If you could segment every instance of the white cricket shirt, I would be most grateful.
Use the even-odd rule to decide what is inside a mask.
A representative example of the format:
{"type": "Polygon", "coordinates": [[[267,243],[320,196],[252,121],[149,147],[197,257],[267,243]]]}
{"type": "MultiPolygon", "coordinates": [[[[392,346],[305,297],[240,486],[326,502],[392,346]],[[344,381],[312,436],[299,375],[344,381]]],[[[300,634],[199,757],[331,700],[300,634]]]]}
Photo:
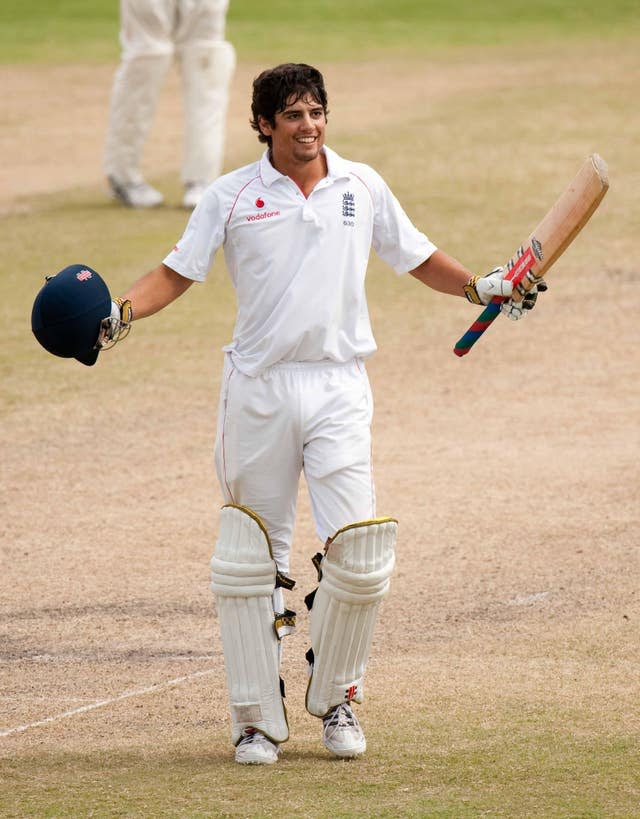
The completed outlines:
{"type": "Polygon", "coordinates": [[[399,275],[415,268],[436,251],[436,246],[414,226],[380,175],[367,165],[346,160],[325,146],[328,172],[306,199],[295,183],[272,167],[266,150],[260,160],[216,179],[192,214],[182,237],[163,262],[184,277],[204,282],[218,247],[223,247],[227,268],[237,294],[237,316],[232,341],[223,349],[230,352],[235,366],[246,375],[256,376],[272,365],[282,361],[347,361],[356,357],[367,357],[376,350],[365,294],[365,278],[371,246],[399,275]]]}

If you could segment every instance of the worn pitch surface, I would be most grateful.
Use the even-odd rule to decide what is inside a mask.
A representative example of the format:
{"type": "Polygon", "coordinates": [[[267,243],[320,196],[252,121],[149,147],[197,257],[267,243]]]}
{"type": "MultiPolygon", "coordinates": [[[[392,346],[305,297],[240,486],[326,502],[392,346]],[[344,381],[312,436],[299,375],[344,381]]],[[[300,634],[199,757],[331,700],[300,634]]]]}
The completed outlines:
{"type": "MultiPolygon", "coordinates": [[[[638,174],[632,139],[640,125],[631,90],[638,81],[635,55],[623,50],[591,54],[588,64],[580,51],[512,60],[496,51],[490,61],[393,62],[375,67],[323,65],[331,94],[330,143],[343,153],[369,161],[386,176],[414,219],[445,249],[480,270],[508,258],[592,150],[600,152],[610,164],[611,189],[599,212],[549,276],[550,289],[533,315],[517,326],[500,319],[463,361],[450,350],[475,313],[466,303],[431,294],[372,261],[370,306],[380,349],[368,365],[376,400],[374,453],[380,513],[399,517],[398,563],[391,594],[384,603],[367,681],[369,698],[359,712],[370,739],[369,757],[403,759],[426,796],[447,753],[490,749],[496,737],[537,741],[551,753],[556,741],[608,743],[638,735],[638,363],[636,303],[640,280],[633,230],[638,174]]],[[[121,212],[107,203],[99,165],[111,71],[103,67],[5,68],[1,72],[20,89],[7,100],[0,193],[7,245],[20,239],[21,270],[5,261],[2,431],[2,599],[0,605],[0,751],[7,761],[56,755],[134,752],[147,760],[172,751],[205,759],[212,771],[231,760],[222,659],[207,577],[221,499],[211,464],[221,346],[231,329],[232,303],[220,261],[212,281],[161,316],[135,326],[130,338],[91,369],[47,356],[29,335],[28,314],[42,274],[87,258],[82,238],[71,225],[75,216],[135,221],[150,237],[133,270],[116,234],[106,231],[98,253],[106,280],[122,286],[158,262],[176,239],[185,217],[121,212]],[[41,270],[51,239],[53,270],[41,270]],[[29,240],[39,260],[28,263],[29,240]]],[[[323,761],[318,722],[304,713],[307,618],[301,598],[315,585],[310,558],[317,549],[303,486],[292,571],[299,583],[288,604],[299,612],[299,633],[285,645],[284,666],[292,733],[284,759],[307,764],[323,761]]],[[[145,160],[148,174],[180,201],[175,176],[180,148],[178,82],[171,76],[145,160]]],[[[256,67],[240,65],[230,116],[228,167],[253,159],[259,149],[247,124],[246,93],[256,67]]]]}

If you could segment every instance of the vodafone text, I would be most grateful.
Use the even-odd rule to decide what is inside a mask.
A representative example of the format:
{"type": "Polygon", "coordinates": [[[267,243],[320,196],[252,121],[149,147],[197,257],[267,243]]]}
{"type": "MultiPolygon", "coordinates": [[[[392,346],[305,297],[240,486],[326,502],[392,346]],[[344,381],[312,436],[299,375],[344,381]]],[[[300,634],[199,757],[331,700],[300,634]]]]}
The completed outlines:
{"type": "Polygon", "coordinates": [[[273,217],[280,215],[280,211],[272,211],[270,212],[260,213],[252,215],[246,217],[247,221],[253,221],[260,220],[273,217]]]}

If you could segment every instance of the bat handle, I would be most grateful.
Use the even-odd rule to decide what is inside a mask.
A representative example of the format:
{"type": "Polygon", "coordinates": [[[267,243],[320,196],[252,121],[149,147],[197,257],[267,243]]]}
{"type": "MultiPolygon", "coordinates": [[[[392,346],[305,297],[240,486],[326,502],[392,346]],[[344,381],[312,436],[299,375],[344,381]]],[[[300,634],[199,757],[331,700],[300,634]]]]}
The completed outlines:
{"type": "Polygon", "coordinates": [[[457,342],[453,350],[456,355],[460,357],[466,355],[475,343],[497,317],[500,312],[500,305],[505,299],[501,297],[495,297],[485,308],[478,318],[457,342]]]}

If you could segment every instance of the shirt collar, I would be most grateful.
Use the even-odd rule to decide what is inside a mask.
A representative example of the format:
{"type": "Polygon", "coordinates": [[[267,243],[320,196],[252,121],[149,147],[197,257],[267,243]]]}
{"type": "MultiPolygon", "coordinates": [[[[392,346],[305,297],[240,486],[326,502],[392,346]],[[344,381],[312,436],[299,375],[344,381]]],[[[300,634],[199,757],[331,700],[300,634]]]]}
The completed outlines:
{"type": "Polygon", "coordinates": [[[269,149],[267,148],[264,152],[260,160],[260,176],[264,184],[269,188],[276,180],[284,177],[271,163],[269,159],[269,149]]]}
{"type": "MultiPolygon", "coordinates": [[[[342,178],[348,177],[349,173],[346,161],[326,145],[322,149],[325,155],[327,162],[327,179],[332,181],[342,178]]],[[[269,159],[269,149],[267,148],[264,152],[260,160],[260,175],[264,184],[269,188],[276,180],[287,178],[276,169],[271,163],[269,159]]]]}
{"type": "Polygon", "coordinates": [[[350,175],[347,162],[334,151],[327,146],[323,148],[327,161],[328,172],[327,177],[333,180],[349,177],[350,175]]]}

